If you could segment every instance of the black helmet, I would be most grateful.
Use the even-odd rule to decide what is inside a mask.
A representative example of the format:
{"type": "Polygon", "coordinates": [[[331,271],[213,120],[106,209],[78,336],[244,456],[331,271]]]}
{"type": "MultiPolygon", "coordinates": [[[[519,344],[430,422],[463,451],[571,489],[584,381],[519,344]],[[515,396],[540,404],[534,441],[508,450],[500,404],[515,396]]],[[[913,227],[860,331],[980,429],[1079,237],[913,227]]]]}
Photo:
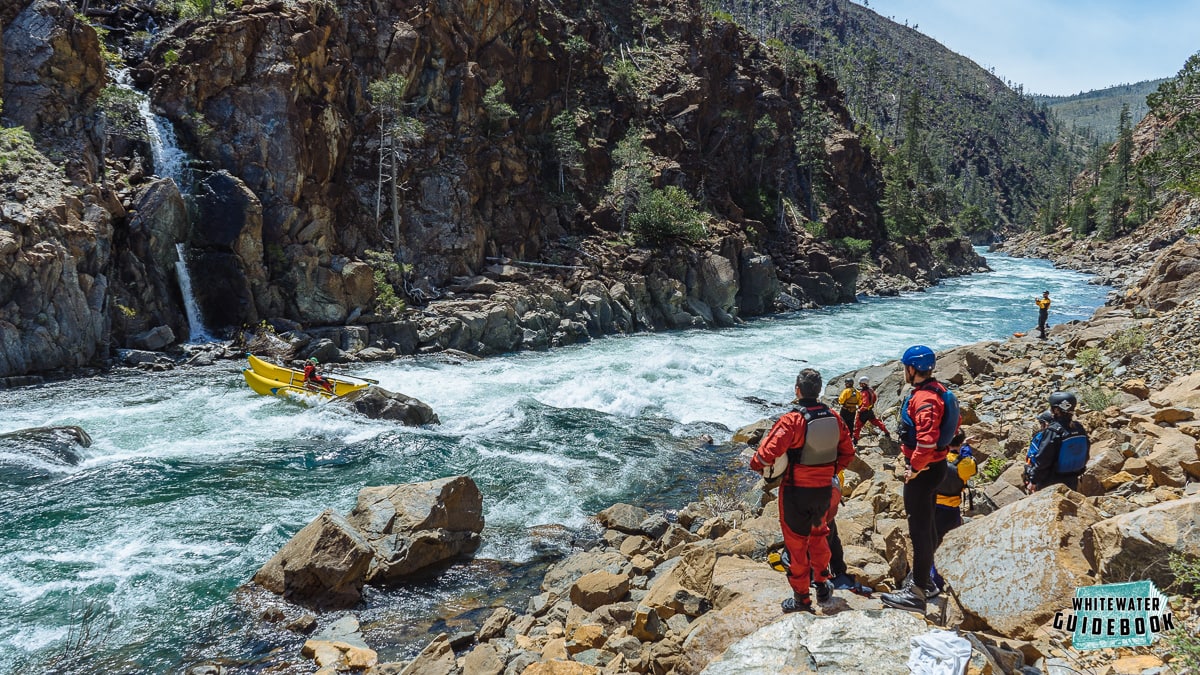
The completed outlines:
{"type": "Polygon", "coordinates": [[[1038,421],[1044,424],[1048,424],[1053,421],[1053,417],[1052,412],[1047,410],[1048,411],[1044,411],[1037,416],[1038,421]]]}
{"type": "Polygon", "coordinates": [[[1049,403],[1052,409],[1055,408],[1069,414],[1073,413],[1077,404],[1077,400],[1074,394],[1067,392],[1055,392],[1049,396],[1049,403]]]}

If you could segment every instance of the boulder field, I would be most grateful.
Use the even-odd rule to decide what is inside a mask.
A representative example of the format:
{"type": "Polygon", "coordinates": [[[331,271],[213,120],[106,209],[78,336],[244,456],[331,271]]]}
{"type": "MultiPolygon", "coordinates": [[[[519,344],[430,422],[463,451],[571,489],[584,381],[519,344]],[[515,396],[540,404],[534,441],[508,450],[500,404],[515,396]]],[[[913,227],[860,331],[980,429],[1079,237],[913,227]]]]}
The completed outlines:
{"type": "MultiPolygon", "coordinates": [[[[673,511],[655,513],[631,504],[615,504],[596,515],[602,534],[591,547],[575,550],[549,568],[539,590],[523,607],[496,607],[472,635],[438,635],[411,661],[378,663],[377,655],[358,652],[329,642],[305,646],[325,672],[482,674],[605,673],[908,672],[910,642],[940,630],[956,631],[971,646],[967,673],[1030,673],[1082,667],[1110,673],[1151,673],[1188,666],[1163,637],[1151,647],[1081,652],[1070,649],[1070,634],[1054,626],[1055,613],[1069,607],[1077,587],[1147,578],[1170,596],[1170,610],[1186,630],[1196,631],[1199,604],[1180,574],[1179,562],[1200,558],[1200,377],[1190,345],[1200,338],[1195,299],[1182,297],[1165,309],[1145,308],[1138,289],[1097,310],[1092,320],[1054,327],[1047,341],[1025,337],[965,346],[940,353],[936,374],[960,395],[967,434],[976,437],[979,466],[965,524],[945,537],[936,561],[951,590],[932,601],[925,617],[883,608],[879,600],[840,591],[814,615],[783,615],[778,604],[791,593],[784,576],[764,563],[767,553],[782,547],[774,489],[761,481],[748,493],[726,489],[673,511]],[[1078,417],[1089,430],[1093,451],[1077,492],[1058,486],[1026,496],[1019,480],[1035,417],[1055,389],[1073,390],[1082,400],[1078,417]]],[[[478,512],[461,506],[467,522],[448,528],[427,487],[366,488],[348,519],[326,512],[307,528],[330,534],[347,572],[320,577],[330,597],[349,600],[345,588],[425,563],[395,563],[395,550],[421,551],[421,542],[478,542],[478,512]],[[380,548],[400,530],[408,543],[380,548]]],[[[898,587],[908,571],[909,549],[896,447],[881,437],[867,435],[846,475],[846,496],[837,518],[850,574],[879,591],[898,587]]],[[[863,369],[878,385],[883,418],[894,420],[901,390],[898,363],[892,362],[863,369]]],[[[762,420],[737,431],[730,442],[750,452],[771,420],[762,420]]],[[[272,583],[280,566],[273,559],[255,580],[272,583]]],[[[1183,241],[1166,255],[1190,256],[1183,241]]],[[[1162,283],[1151,271],[1142,286],[1162,283]]]]}

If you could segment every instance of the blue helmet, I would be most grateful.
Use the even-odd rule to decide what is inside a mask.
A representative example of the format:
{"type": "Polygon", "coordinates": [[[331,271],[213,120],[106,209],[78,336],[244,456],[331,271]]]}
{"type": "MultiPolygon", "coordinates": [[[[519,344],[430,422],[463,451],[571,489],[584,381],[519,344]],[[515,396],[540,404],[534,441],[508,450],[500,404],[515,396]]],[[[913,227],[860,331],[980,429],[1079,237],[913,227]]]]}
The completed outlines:
{"type": "Polygon", "coordinates": [[[916,345],[907,349],[904,353],[901,359],[902,364],[906,366],[910,366],[919,371],[925,372],[930,371],[935,367],[936,359],[934,352],[929,347],[922,345],[916,345]]]}

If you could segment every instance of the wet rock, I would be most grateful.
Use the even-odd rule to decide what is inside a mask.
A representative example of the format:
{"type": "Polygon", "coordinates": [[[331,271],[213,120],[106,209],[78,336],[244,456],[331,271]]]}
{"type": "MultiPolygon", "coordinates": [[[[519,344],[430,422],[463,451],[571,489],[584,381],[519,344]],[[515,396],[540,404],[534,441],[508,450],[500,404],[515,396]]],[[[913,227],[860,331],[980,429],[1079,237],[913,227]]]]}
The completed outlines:
{"type": "Polygon", "coordinates": [[[347,518],[347,522],[361,532],[375,552],[366,578],[373,582],[393,582],[402,580],[436,565],[454,560],[473,553],[480,544],[479,532],[483,529],[482,496],[474,482],[465,475],[428,482],[363,488],[359,493],[356,505],[347,518]]]}
{"type": "Polygon", "coordinates": [[[347,407],[372,419],[384,419],[399,422],[407,426],[419,426],[427,424],[439,424],[440,420],[429,405],[415,398],[399,393],[391,392],[376,385],[371,385],[365,388],[347,394],[336,399],[336,403],[347,407]]]}
{"type": "Polygon", "coordinates": [[[342,517],[331,510],[326,510],[299,532],[255,574],[253,581],[290,601],[319,609],[328,609],[350,607],[357,603],[373,557],[373,549],[364,537],[342,517]]]}
{"type": "MultiPolygon", "coordinates": [[[[79,426],[64,426],[62,427],[45,427],[24,429],[0,434],[0,448],[12,458],[29,457],[49,464],[61,466],[76,466],[82,459],[81,450],[91,446],[93,439],[79,426]]],[[[43,470],[36,470],[36,475],[43,476],[47,473],[43,470]]],[[[8,464],[10,460],[0,460],[0,464],[8,464]]]]}

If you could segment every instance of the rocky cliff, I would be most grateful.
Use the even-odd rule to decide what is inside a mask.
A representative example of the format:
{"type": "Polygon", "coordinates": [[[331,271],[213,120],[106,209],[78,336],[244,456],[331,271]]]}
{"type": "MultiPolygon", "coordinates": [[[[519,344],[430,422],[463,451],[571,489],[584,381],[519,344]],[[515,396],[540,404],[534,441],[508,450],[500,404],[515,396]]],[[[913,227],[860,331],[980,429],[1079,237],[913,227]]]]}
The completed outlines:
{"type": "MultiPolygon", "coordinates": [[[[728,22],[713,19],[691,2],[522,3],[493,0],[450,5],[350,0],[335,2],[249,2],[215,15],[175,22],[140,5],[94,2],[89,14],[103,29],[48,0],[25,0],[4,10],[4,124],[26,128],[44,158],[43,175],[62,165],[72,185],[39,192],[38,208],[65,226],[71,207],[55,194],[65,190],[112,229],[93,228],[101,257],[73,262],[94,280],[92,304],[63,300],[95,327],[65,329],[57,339],[75,354],[41,350],[34,323],[55,288],[34,284],[38,245],[70,247],[56,229],[32,230],[5,206],[3,227],[21,236],[1,277],[6,282],[7,340],[27,344],[31,355],[0,370],[9,375],[92,362],[109,347],[183,338],[189,330],[177,284],[175,245],[185,243],[201,314],[216,327],[271,321],[280,327],[349,325],[368,341],[345,351],[347,358],[366,345],[396,353],[448,345],[484,352],[560,343],[600,333],[698,325],[724,325],[764,312],[854,300],[855,292],[897,292],[980,267],[980,260],[948,231],[931,243],[887,243],[879,212],[881,185],[877,162],[859,141],[834,81],[813,64],[781,64],[778,55],[728,22]],[[632,132],[645,190],[679,187],[699,210],[707,231],[694,243],[671,237],[652,243],[629,235],[609,186],[631,164],[613,160],[618,144],[632,132]],[[139,120],[137,92],[112,80],[123,59],[193,158],[177,181],[156,181],[146,133],[121,127],[121,117],[139,120]],[[468,329],[469,339],[447,337],[427,319],[489,308],[507,314],[505,335],[480,340],[488,325],[468,329]],[[820,133],[816,163],[800,166],[796,139],[820,133]],[[370,93],[373,82],[401,82],[393,109],[370,93]],[[416,306],[434,301],[430,316],[400,312],[392,296],[416,306]],[[410,125],[400,139],[392,133],[398,115],[410,125]],[[528,301],[514,300],[512,283],[528,301]],[[153,25],[172,25],[152,37],[153,25]],[[388,168],[381,188],[381,156],[388,168]]],[[[7,184],[4,203],[23,202],[7,184]]]]}

